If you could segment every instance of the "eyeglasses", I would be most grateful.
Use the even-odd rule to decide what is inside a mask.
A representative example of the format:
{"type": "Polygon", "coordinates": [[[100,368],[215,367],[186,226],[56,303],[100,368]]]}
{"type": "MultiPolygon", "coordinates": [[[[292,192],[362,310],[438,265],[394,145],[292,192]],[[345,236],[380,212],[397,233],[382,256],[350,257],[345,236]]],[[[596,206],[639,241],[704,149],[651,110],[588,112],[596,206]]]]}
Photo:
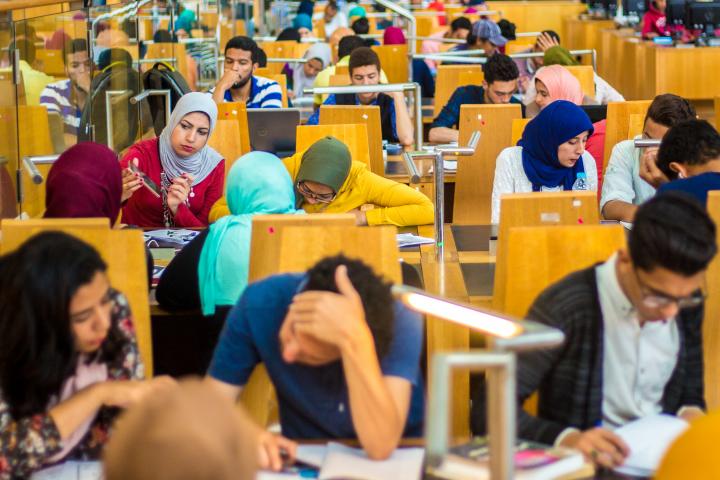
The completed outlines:
{"type": "Polygon", "coordinates": [[[296,186],[298,191],[304,196],[312,199],[317,201],[321,203],[331,203],[334,199],[337,194],[333,192],[329,193],[317,193],[308,188],[304,181],[299,181],[296,186]]]}
{"type": "Polygon", "coordinates": [[[633,269],[642,294],[642,301],[645,306],[649,308],[663,308],[673,303],[681,310],[696,307],[702,304],[707,296],[702,290],[685,297],[675,297],[656,290],[650,287],[642,281],[636,269],[633,269]]]}

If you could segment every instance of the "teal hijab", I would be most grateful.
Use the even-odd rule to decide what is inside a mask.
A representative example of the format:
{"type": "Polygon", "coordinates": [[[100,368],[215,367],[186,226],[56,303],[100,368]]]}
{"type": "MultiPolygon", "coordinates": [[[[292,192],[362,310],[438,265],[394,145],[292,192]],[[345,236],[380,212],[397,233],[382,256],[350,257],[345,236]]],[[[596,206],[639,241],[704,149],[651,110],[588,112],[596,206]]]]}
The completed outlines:
{"type": "Polygon", "coordinates": [[[252,217],[261,214],[292,214],[299,213],[294,207],[295,198],[293,185],[288,172],[280,159],[274,155],[264,152],[251,152],[238,159],[229,171],[226,184],[226,197],[231,215],[222,218],[210,226],[208,234],[200,256],[198,271],[200,297],[203,315],[213,315],[217,305],[234,305],[247,286],[252,217]]]}

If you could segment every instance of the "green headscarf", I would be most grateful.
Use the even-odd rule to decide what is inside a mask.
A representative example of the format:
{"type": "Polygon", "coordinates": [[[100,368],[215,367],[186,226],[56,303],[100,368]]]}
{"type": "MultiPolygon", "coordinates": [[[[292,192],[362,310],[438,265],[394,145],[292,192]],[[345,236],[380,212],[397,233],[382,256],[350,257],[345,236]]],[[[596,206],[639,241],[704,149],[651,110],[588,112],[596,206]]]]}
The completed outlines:
{"type": "Polygon", "coordinates": [[[556,65],[569,66],[579,65],[579,63],[568,50],[560,46],[554,46],[545,51],[543,61],[544,66],[556,65]]]}
{"type": "Polygon", "coordinates": [[[203,315],[212,315],[217,305],[234,305],[247,286],[252,218],[256,214],[289,214],[300,213],[293,206],[295,201],[292,181],[282,161],[274,155],[264,152],[252,152],[243,156],[234,163],[228,175],[226,185],[226,197],[231,214],[220,219],[211,225],[201,253],[198,268],[198,275],[201,305],[203,315]]]}
{"type": "Polygon", "coordinates": [[[185,9],[177,18],[175,21],[174,30],[176,32],[181,29],[185,30],[189,35],[196,21],[196,16],[194,11],[190,9],[185,9]]]}
{"type": "MultiPolygon", "coordinates": [[[[295,182],[309,181],[329,186],[337,194],[345,181],[350,171],[352,161],[350,151],[346,145],[332,136],[327,136],[314,143],[303,155],[295,182]]],[[[303,196],[296,194],[297,201],[296,208],[303,204],[303,196]]]]}
{"type": "Polygon", "coordinates": [[[366,16],[366,10],[360,6],[356,6],[349,10],[348,14],[348,18],[356,17],[365,18],[366,16]]]}

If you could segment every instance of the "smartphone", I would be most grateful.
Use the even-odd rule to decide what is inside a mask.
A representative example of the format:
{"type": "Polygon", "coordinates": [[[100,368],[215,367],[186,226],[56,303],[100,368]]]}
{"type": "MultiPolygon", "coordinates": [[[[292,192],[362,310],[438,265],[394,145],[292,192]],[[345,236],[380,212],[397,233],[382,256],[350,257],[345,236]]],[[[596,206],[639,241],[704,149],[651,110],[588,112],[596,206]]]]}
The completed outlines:
{"type": "Polygon", "coordinates": [[[661,140],[655,139],[635,139],[634,141],[634,145],[636,148],[640,148],[659,147],[661,144],[661,140]]]}
{"type": "Polygon", "coordinates": [[[131,161],[128,164],[131,171],[139,175],[143,181],[143,185],[155,196],[159,199],[161,196],[161,191],[157,184],[151,179],[143,172],[131,161]]]}

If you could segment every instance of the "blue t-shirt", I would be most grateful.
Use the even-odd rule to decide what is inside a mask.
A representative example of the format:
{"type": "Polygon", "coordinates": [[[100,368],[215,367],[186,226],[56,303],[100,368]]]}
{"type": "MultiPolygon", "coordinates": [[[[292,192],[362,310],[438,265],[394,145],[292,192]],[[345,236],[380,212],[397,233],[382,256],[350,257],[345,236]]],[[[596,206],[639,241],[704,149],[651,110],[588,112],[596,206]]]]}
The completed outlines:
{"type": "MultiPolygon", "coordinates": [[[[390,113],[391,127],[393,134],[393,138],[398,138],[396,124],[396,119],[394,101],[390,105],[390,113]]],[[[306,125],[319,125],[319,119],[320,109],[317,109],[309,118],[306,125]]],[[[327,99],[323,103],[323,105],[337,105],[337,100],[335,94],[330,94],[327,99]]],[[[368,105],[378,105],[377,97],[368,105]]],[[[355,94],[355,105],[360,105],[359,98],[355,94]]]]}
{"type": "Polygon", "coordinates": [[[698,200],[704,206],[706,206],[709,191],[720,190],[720,173],[712,172],[709,172],[684,179],[680,179],[669,182],[661,186],[657,192],[658,194],[669,191],[680,191],[689,194],[698,200]]]}
{"type": "MultiPolygon", "coordinates": [[[[282,433],[289,438],[357,438],[349,408],[349,397],[341,360],[322,366],[310,366],[297,363],[289,364],[283,360],[278,335],[288,309],[303,280],[303,275],[286,274],[274,276],[249,286],[229,314],[223,332],[217,345],[209,371],[209,376],[226,383],[239,386],[245,385],[256,365],[263,361],[277,393],[282,433]]],[[[412,383],[412,393],[404,437],[421,437],[424,414],[424,391],[420,368],[420,359],[423,340],[423,325],[420,317],[398,303],[395,309],[394,337],[388,352],[379,364],[384,375],[401,377],[412,383]]]]}

